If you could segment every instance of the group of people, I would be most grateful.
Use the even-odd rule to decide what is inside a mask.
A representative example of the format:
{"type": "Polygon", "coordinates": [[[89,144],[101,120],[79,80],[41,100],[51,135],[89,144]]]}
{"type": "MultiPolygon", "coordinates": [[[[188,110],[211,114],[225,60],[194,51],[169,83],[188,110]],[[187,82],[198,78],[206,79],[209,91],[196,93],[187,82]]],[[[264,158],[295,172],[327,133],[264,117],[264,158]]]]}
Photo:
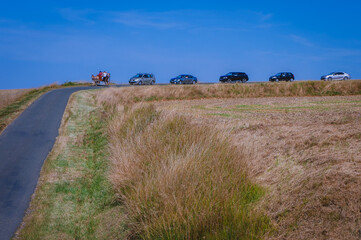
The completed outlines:
{"type": "Polygon", "coordinates": [[[106,80],[110,78],[110,73],[109,73],[105,71],[101,72],[103,71],[99,71],[99,74],[97,75],[99,79],[100,80],[104,80],[102,81],[106,82],[106,80]]]}
{"type": "Polygon", "coordinates": [[[99,72],[96,76],[92,75],[92,79],[94,83],[94,85],[99,85],[102,81],[106,84],[104,85],[109,85],[110,83],[110,74],[108,72],[104,71],[99,71],[99,72]]]}

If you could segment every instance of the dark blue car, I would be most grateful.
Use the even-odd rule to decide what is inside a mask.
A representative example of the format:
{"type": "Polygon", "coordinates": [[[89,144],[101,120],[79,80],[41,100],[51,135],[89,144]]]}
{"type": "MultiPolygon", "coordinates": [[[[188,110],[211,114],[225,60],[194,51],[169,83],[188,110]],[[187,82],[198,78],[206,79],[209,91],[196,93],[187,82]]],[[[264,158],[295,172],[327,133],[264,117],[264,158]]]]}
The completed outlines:
{"type": "Polygon", "coordinates": [[[195,77],[191,75],[183,74],[181,75],[180,75],[176,77],[171,79],[170,82],[172,84],[194,84],[198,83],[198,79],[195,77]]]}

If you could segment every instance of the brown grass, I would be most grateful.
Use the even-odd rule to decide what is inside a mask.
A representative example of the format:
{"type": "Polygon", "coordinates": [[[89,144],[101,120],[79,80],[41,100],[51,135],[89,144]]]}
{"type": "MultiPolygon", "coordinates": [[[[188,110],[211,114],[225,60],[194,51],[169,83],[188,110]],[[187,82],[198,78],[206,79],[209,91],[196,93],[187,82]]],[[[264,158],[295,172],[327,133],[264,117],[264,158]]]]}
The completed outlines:
{"type": "MultiPolygon", "coordinates": [[[[143,162],[138,166],[137,159],[155,160],[153,153],[158,151],[147,147],[154,147],[153,140],[165,126],[153,119],[141,132],[145,131],[150,140],[139,134],[131,133],[135,138],[129,143],[124,140],[124,129],[130,129],[124,122],[128,115],[121,114],[136,111],[124,106],[120,103],[132,104],[143,101],[182,99],[183,101],[159,101],[155,103],[155,112],[162,112],[154,118],[166,123],[173,114],[191,123],[191,130],[200,135],[192,126],[204,126],[210,137],[216,132],[224,133],[233,152],[234,146],[241,150],[242,161],[247,160],[247,179],[251,179],[267,189],[267,193],[258,207],[261,211],[266,211],[276,229],[268,234],[268,239],[359,239],[361,235],[360,225],[361,221],[361,176],[361,114],[360,81],[348,81],[346,82],[312,82],[250,85],[227,85],[167,86],[113,89],[108,89],[100,92],[97,97],[98,101],[106,105],[108,110],[121,113],[114,120],[113,134],[118,136],[112,140],[112,156],[123,156],[119,158],[111,158],[114,165],[111,178],[118,190],[129,183],[136,194],[129,197],[127,191],[119,192],[120,196],[141,202],[139,196],[143,194],[151,200],[155,197],[144,189],[154,189],[163,194],[171,177],[164,173],[161,164],[156,167],[162,175],[154,174],[154,168],[148,173],[148,165],[143,162]],[[357,95],[344,97],[316,97],[324,95],[357,95]],[[160,191],[153,186],[156,181],[164,183],[160,191]],[[148,177],[140,178],[135,174],[127,174],[131,173],[150,174],[152,178],[148,177]],[[296,96],[297,97],[277,98],[258,98],[267,96],[283,96],[296,96]],[[184,100],[184,99],[218,98],[211,100],[184,100]],[[141,184],[134,188],[133,181],[141,184]],[[223,100],[221,96],[234,99],[223,100]],[[252,96],[257,98],[245,98],[252,96]]],[[[143,219],[149,212],[136,212],[135,217],[147,227],[141,228],[138,221],[133,227],[147,233],[154,226],[143,219]]],[[[157,209],[157,205],[143,205],[142,211],[157,209]]],[[[181,196],[175,194],[173,203],[177,203],[181,196]]],[[[173,196],[161,195],[167,201],[173,196]]],[[[145,121],[141,119],[137,126],[142,126],[145,121]]],[[[182,155],[176,162],[183,163],[180,159],[186,158],[182,155]]],[[[169,142],[176,144],[179,140],[174,142],[171,138],[169,142]]],[[[174,174],[181,179],[185,176],[174,174]]],[[[185,130],[189,125],[183,125],[185,130]]],[[[198,151],[205,147],[201,146],[198,151]]]]}
{"type": "Polygon", "coordinates": [[[0,90],[0,109],[9,105],[14,102],[33,89],[15,89],[11,90],[0,90]]]}
{"type": "Polygon", "coordinates": [[[259,207],[267,212],[273,221],[276,231],[269,235],[269,239],[360,239],[361,209],[361,175],[361,96],[347,97],[276,98],[268,98],[232,100],[204,100],[176,102],[165,102],[158,105],[159,109],[175,111],[193,116],[194,120],[211,126],[215,126],[221,130],[232,130],[234,142],[239,147],[253,150],[253,154],[249,161],[249,168],[250,177],[268,190],[263,202],[259,207]]]}
{"type": "Polygon", "coordinates": [[[149,86],[107,89],[108,98],[105,94],[101,100],[111,105],[113,105],[120,101],[124,103],[128,103],[145,101],[174,100],[200,99],[207,98],[245,98],[276,97],[282,97],[287,96],[291,97],[302,96],[323,96],[346,95],[354,95],[361,94],[361,80],[354,80],[352,81],[313,81],[295,82],[289,83],[285,82],[279,83],[241,84],[229,84],[193,85],[149,86]]]}

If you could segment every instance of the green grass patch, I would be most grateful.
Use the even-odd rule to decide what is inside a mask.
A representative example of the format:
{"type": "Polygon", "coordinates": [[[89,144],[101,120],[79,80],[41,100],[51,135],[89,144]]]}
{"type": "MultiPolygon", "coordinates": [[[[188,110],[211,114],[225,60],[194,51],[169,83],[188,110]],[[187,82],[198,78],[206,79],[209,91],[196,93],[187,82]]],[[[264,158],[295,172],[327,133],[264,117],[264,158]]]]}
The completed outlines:
{"type": "Polygon", "coordinates": [[[237,117],[233,115],[228,113],[210,113],[207,115],[214,116],[229,117],[237,117]]]}
{"type": "Polygon", "coordinates": [[[73,114],[69,117],[66,127],[66,134],[69,138],[65,147],[55,156],[48,158],[42,171],[42,178],[31,206],[31,214],[25,218],[25,226],[19,233],[19,239],[110,239],[113,233],[120,234],[125,231],[117,231],[124,226],[116,219],[112,219],[112,224],[118,223],[113,229],[104,230],[104,222],[116,207],[114,193],[107,177],[108,163],[107,137],[106,133],[107,123],[101,116],[100,111],[92,105],[91,99],[84,97],[83,93],[76,93],[76,107],[72,109],[73,114]]]}

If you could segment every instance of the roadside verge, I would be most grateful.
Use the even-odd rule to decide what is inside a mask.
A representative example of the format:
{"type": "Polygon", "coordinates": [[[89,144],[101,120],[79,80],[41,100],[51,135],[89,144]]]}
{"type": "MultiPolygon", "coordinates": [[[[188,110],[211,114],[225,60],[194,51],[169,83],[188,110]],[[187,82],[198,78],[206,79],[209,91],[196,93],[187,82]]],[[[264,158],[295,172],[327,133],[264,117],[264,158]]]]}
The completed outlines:
{"type": "Polygon", "coordinates": [[[48,157],[43,166],[36,190],[22,225],[16,233],[16,239],[100,239],[112,238],[110,231],[104,229],[122,228],[123,224],[114,222],[113,214],[121,212],[121,208],[109,208],[114,203],[110,185],[107,180],[105,173],[108,167],[107,160],[107,142],[106,131],[107,123],[102,121],[101,110],[93,104],[94,100],[88,90],[72,94],[64,115],[58,137],[51,153],[48,157]],[[108,221],[111,216],[113,221],[108,221]]]}

